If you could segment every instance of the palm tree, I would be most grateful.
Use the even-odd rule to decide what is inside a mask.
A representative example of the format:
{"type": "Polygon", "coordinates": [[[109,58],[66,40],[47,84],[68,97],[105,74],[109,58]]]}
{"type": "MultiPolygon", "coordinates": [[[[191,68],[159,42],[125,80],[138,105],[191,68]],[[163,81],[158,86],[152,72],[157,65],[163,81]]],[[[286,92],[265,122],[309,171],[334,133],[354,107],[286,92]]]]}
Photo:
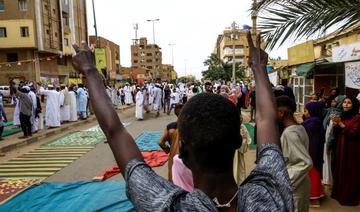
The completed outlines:
{"type": "Polygon", "coordinates": [[[356,29],[360,28],[360,0],[260,0],[252,9],[255,13],[259,12],[259,28],[264,34],[267,49],[272,49],[276,46],[280,46],[287,40],[291,38],[296,40],[302,38],[308,38],[319,33],[322,35],[331,27],[336,27],[335,32],[339,32],[348,28],[356,24],[356,29]]]}

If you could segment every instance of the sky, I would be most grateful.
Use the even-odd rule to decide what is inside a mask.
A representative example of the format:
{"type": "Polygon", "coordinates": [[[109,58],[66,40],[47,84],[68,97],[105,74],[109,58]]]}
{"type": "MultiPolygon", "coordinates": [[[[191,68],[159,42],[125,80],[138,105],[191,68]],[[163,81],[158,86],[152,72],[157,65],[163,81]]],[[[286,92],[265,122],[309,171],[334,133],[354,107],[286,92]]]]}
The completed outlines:
{"type": "MultiPolygon", "coordinates": [[[[212,52],[214,48],[217,37],[226,27],[230,27],[231,23],[235,21],[240,25],[252,25],[249,9],[253,0],[100,0],[95,0],[95,6],[98,35],[112,41],[120,46],[120,55],[121,65],[127,67],[131,67],[131,59],[130,46],[135,36],[135,32],[133,28],[133,23],[138,23],[139,27],[138,33],[138,37],[147,37],[149,43],[153,43],[153,26],[151,22],[147,22],[148,19],[161,19],[155,25],[155,35],[156,43],[162,48],[163,60],[163,64],[172,64],[172,56],[170,44],[174,44],[174,66],[180,77],[188,74],[195,75],[197,79],[201,79],[201,72],[206,69],[203,63],[212,52]]],[[[88,25],[89,35],[95,34],[91,0],[86,0],[87,6],[88,25]]],[[[281,47],[269,53],[271,58],[277,58],[279,55],[282,59],[287,58],[287,50],[292,44],[287,43],[281,47]]]]}

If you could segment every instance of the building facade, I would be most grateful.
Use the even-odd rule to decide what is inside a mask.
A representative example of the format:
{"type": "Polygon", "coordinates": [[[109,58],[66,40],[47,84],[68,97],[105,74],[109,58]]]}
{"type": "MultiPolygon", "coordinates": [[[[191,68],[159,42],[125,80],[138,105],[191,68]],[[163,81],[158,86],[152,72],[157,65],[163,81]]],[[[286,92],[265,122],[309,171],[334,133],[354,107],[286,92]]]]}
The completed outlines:
{"type": "Polygon", "coordinates": [[[343,31],[330,34],[315,40],[311,40],[292,47],[288,49],[288,67],[279,74],[288,79],[289,85],[293,87],[299,112],[302,112],[305,104],[310,100],[313,94],[319,91],[323,88],[325,89],[325,95],[329,95],[331,88],[335,87],[339,88],[341,94],[350,95],[357,95],[360,85],[360,24],[356,24],[351,27],[343,31]]]}
{"type": "Polygon", "coordinates": [[[134,69],[141,68],[148,70],[150,74],[151,79],[160,79],[161,77],[162,61],[162,54],[161,49],[158,45],[154,44],[148,44],[147,40],[148,39],[143,37],[139,39],[139,42],[134,44],[135,45],[131,45],[131,64],[134,69]]]}
{"type": "Polygon", "coordinates": [[[86,5],[85,0],[0,0],[0,84],[7,84],[10,79],[19,80],[42,81],[47,84],[48,83],[60,84],[63,83],[67,84],[72,79],[79,79],[79,74],[72,68],[72,58],[73,50],[71,46],[74,43],[81,44],[81,41],[87,41],[86,5]]]}
{"type": "MultiPolygon", "coordinates": [[[[106,66],[104,75],[108,80],[112,81],[116,80],[116,75],[121,73],[120,72],[120,46],[111,41],[106,39],[102,37],[98,37],[98,42],[99,46],[96,46],[96,37],[94,36],[89,36],[89,43],[93,46],[97,48],[104,49],[105,56],[106,60],[106,66]]],[[[101,71],[103,70],[98,70],[101,71]]]]}
{"type": "Polygon", "coordinates": [[[218,35],[213,53],[217,55],[222,61],[232,63],[233,59],[236,63],[241,63],[241,66],[248,68],[249,48],[247,40],[247,34],[248,30],[244,29],[237,29],[235,30],[224,30],[222,35],[218,35]]]}

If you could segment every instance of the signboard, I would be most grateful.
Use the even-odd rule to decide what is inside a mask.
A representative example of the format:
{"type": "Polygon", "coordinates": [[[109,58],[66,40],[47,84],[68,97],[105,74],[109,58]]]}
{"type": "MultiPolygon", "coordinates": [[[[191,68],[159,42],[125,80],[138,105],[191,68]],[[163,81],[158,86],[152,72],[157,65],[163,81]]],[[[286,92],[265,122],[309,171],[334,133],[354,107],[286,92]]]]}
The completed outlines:
{"type": "Polygon", "coordinates": [[[356,89],[360,89],[360,62],[348,62],[350,63],[345,63],[345,86],[351,88],[356,89]]]}
{"type": "Polygon", "coordinates": [[[350,44],[349,45],[345,45],[333,48],[332,52],[333,62],[339,62],[356,60],[360,60],[360,42],[356,43],[350,44]]]}
{"type": "Polygon", "coordinates": [[[82,79],[78,78],[69,78],[68,81],[68,85],[72,85],[72,84],[76,85],[84,83],[82,81],[82,79]]]}
{"type": "Polygon", "coordinates": [[[313,62],[315,58],[314,48],[313,45],[313,41],[307,41],[307,42],[288,48],[288,64],[290,65],[294,65],[306,63],[313,62]]]}
{"type": "Polygon", "coordinates": [[[100,73],[102,73],[101,71],[102,69],[106,69],[107,65],[106,64],[106,52],[104,48],[96,48],[95,51],[95,53],[96,67],[100,73]]]}
{"type": "Polygon", "coordinates": [[[272,73],[268,73],[268,76],[271,84],[272,83],[275,87],[278,83],[278,75],[276,71],[272,73]]]}

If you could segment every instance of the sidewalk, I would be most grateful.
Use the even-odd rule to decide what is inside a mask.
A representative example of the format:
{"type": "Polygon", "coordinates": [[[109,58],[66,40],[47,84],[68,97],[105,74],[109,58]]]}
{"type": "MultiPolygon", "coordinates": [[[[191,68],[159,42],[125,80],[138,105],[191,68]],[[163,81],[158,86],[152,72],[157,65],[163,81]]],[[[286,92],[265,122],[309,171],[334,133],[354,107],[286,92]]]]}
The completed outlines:
{"type": "MultiPolygon", "coordinates": [[[[13,150],[30,144],[39,141],[44,138],[51,136],[56,135],[69,130],[72,128],[85,124],[90,123],[96,121],[96,119],[95,115],[90,115],[89,119],[83,120],[79,120],[75,122],[71,122],[63,124],[60,127],[51,129],[44,129],[35,134],[33,134],[33,136],[26,139],[19,139],[18,137],[22,135],[22,132],[18,133],[15,134],[10,136],[4,137],[4,140],[0,141],[0,156],[4,156],[5,153],[13,150]]],[[[126,105],[117,110],[118,113],[120,113],[124,110],[134,107],[135,106],[134,104],[129,106],[126,105]]]]}

